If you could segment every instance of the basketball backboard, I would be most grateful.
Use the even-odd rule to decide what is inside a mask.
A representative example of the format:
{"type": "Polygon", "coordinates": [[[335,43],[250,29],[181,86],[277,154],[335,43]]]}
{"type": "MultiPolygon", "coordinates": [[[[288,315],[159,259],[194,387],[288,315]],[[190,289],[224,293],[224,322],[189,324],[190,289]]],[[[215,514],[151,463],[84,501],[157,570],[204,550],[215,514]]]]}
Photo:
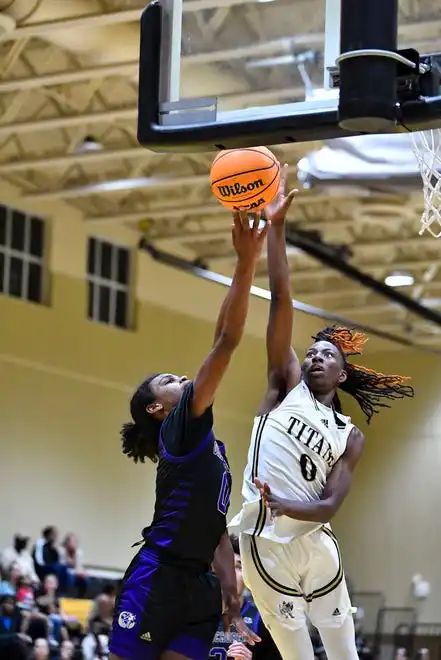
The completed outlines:
{"type": "Polygon", "coordinates": [[[411,22],[405,17],[401,25],[398,19],[398,0],[228,0],[155,0],[142,12],[141,27],[138,136],[141,144],[156,151],[193,151],[306,141],[370,133],[421,129],[441,125],[441,104],[438,67],[431,57],[420,57],[428,48],[410,29],[411,22]],[[407,50],[397,51],[398,45],[407,50]]]}

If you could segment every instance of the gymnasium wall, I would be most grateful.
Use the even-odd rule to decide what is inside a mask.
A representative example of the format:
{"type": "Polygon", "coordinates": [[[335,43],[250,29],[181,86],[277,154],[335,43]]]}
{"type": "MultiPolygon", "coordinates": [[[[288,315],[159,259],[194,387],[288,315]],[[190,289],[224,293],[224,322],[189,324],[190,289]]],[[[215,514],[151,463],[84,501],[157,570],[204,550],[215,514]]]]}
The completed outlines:
{"type": "Polygon", "coordinates": [[[439,357],[406,350],[399,353],[379,353],[369,357],[369,365],[386,372],[410,375],[416,392],[415,399],[393,402],[390,410],[382,410],[367,428],[356,408],[349,402],[349,409],[366,434],[365,454],[355,476],[352,491],[335,521],[334,528],[341,542],[347,575],[353,578],[357,590],[384,591],[390,606],[416,605],[424,622],[439,621],[441,609],[441,525],[439,513],[439,503],[441,499],[441,407],[439,401],[441,381],[441,362],[439,357]],[[417,604],[410,594],[410,581],[415,574],[420,574],[432,584],[432,594],[426,601],[417,604]]]}

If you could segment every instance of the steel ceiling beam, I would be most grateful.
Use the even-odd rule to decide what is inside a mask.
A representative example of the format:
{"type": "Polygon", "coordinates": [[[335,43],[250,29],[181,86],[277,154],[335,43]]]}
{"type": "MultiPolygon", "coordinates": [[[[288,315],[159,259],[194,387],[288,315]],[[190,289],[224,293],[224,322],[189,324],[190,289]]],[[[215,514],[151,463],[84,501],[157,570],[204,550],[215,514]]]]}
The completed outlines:
{"type": "MultiPolygon", "coordinates": [[[[371,335],[409,347],[413,347],[428,353],[441,354],[441,350],[427,347],[404,336],[384,331],[380,328],[360,324],[352,320],[322,309],[320,309],[296,300],[292,300],[293,308],[309,315],[324,319],[328,322],[341,324],[350,327],[354,327],[363,330],[371,335]]],[[[154,259],[163,264],[192,274],[200,278],[225,286],[230,287],[232,282],[231,278],[197,266],[195,264],[160,250],[156,250],[153,246],[144,245],[141,249],[147,251],[154,259]]],[[[269,290],[253,286],[251,290],[251,295],[268,301],[272,298],[269,290]]]]}
{"type": "Polygon", "coordinates": [[[43,119],[7,124],[0,124],[0,137],[8,137],[12,134],[21,135],[38,132],[42,132],[57,129],[71,128],[88,124],[106,123],[124,120],[136,120],[138,112],[137,107],[131,107],[115,110],[109,110],[92,113],[62,116],[47,119],[43,119]]]}
{"type": "MultiPolygon", "coordinates": [[[[293,48],[307,47],[320,48],[324,46],[324,33],[313,33],[280,38],[238,47],[200,53],[195,53],[182,56],[182,65],[186,66],[211,64],[241,59],[264,57],[292,53],[293,48]]],[[[139,64],[137,60],[133,61],[108,64],[71,71],[65,71],[26,78],[6,80],[0,81],[0,94],[29,89],[37,89],[48,86],[68,84],[115,76],[137,77],[139,64]]],[[[425,23],[412,23],[399,28],[399,33],[404,38],[410,38],[415,31],[424,30],[425,23]]],[[[106,20],[112,17],[124,15],[133,16],[133,9],[128,12],[115,12],[111,14],[103,14],[106,20]]],[[[441,21],[430,22],[431,31],[437,25],[441,31],[441,21]]],[[[184,2],[184,11],[191,11],[192,2],[184,2]]],[[[74,20],[83,22],[83,17],[66,21],[74,20]]],[[[214,5],[221,0],[214,0],[210,3],[214,5]]],[[[63,24],[63,21],[57,21],[57,25],[63,24]]],[[[195,0],[195,2],[202,2],[206,0],[195,0]]],[[[411,41],[415,46],[415,37],[411,41]]],[[[31,25],[25,29],[35,28],[31,25]]],[[[244,4],[239,1],[233,4],[244,4]]]]}
{"type": "MultiPolygon", "coordinates": [[[[19,26],[12,32],[2,35],[1,41],[14,41],[34,37],[44,37],[58,31],[88,29],[92,27],[103,27],[125,23],[138,22],[145,5],[141,5],[139,8],[108,12],[94,13],[66,18],[56,19],[50,21],[34,22],[19,26]]],[[[189,13],[222,7],[227,7],[255,2],[257,0],[185,0],[183,8],[184,13],[189,13]]]]}
{"type": "Polygon", "coordinates": [[[400,305],[404,308],[422,318],[441,326],[441,314],[433,309],[426,308],[417,301],[403,294],[398,290],[388,286],[333,254],[326,245],[322,245],[311,240],[292,229],[288,228],[286,234],[287,244],[295,246],[301,249],[307,254],[321,263],[335,270],[350,279],[386,298],[400,305]]]}
{"type": "Polygon", "coordinates": [[[64,167],[68,167],[72,165],[81,165],[86,166],[90,164],[102,163],[116,160],[120,161],[124,159],[131,160],[142,158],[147,161],[155,156],[141,147],[130,147],[126,148],[110,150],[103,150],[87,152],[75,152],[58,156],[49,156],[45,158],[34,158],[12,161],[7,161],[0,163],[0,174],[7,174],[18,173],[33,170],[50,169],[64,167]]]}

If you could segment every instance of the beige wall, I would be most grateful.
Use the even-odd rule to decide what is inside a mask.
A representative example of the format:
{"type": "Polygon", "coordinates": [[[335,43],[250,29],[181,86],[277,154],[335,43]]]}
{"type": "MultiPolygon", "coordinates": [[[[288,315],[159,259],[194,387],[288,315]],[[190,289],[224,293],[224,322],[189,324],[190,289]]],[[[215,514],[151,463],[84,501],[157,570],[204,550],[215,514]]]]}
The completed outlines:
{"type": "Polygon", "coordinates": [[[334,527],[341,541],[347,574],[353,577],[357,590],[382,590],[386,592],[389,605],[415,604],[410,595],[410,582],[414,573],[420,573],[432,583],[432,594],[428,600],[418,606],[423,620],[439,622],[441,614],[441,527],[438,504],[441,500],[441,406],[439,399],[441,380],[440,358],[406,350],[394,355],[381,353],[369,359],[369,364],[386,372],[410,375],[416,390],[415,399],[393,402],[391,410],[382,410],[366,429],[355,407],[349,403],[349,409],[361,423],[366,434],[365,454],[355,476],[352,491],[335,522],[334,527]]]}

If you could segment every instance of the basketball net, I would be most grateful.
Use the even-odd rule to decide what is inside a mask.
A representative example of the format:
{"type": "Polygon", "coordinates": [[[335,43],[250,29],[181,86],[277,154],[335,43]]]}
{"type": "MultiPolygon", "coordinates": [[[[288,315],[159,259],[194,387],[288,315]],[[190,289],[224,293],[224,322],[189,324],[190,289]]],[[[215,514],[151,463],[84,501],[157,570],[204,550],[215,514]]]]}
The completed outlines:
{"type": "Polygon", "coordinates": [[[420,236],[426,231],[436,238],[441,237],[441,129],[436,128],[422,132],[415,132],[411,134],[412,138],[412,147],[417,160],[422,178],[425,207],[421,220],[420,236]]]}

